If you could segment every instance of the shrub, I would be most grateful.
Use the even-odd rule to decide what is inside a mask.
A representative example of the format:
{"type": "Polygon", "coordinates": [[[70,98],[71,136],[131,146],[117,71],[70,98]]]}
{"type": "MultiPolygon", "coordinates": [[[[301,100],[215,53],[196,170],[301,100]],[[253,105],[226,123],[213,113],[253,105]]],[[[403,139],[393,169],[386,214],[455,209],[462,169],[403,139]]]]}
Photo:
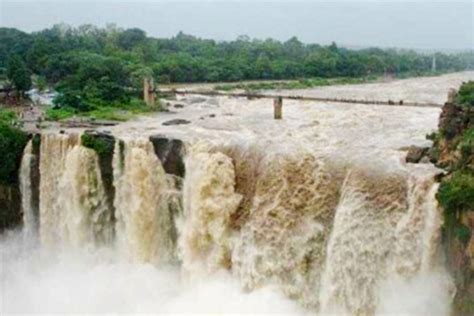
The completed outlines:
{"type": "Polygon", "coordinates": [[[474,177],[470,171],[456,171],[451,176],[451,177],[443,181],[440,185],[438,193],[438,199],[445,211],[451,213],[457,211],[461,211],[474,210],[474,177]]]}
{"type": "Polygon", "coordinates": [[[464,167],[472,161],[474,153],[474,128],[469,128],[463,135],[458,145],[459,148],[461,153],[460,166],[464,167]]]}
{"type": "Polygon", "coordinates": [[[81,142],[82,146],[92,149],[100,156],[112,155],[114,150],[114,142],[107,138],[99,137],[101,136],[92,135],[85,133],[81,135],[81,142]]]}
{"type": "Polygon", "coordinates": [[[77,114],[76,110],[70,107],[63,107],[61,108],[55,108],[57,109],[51,108],[47,109],[45,115],[46,113],[46,120],[53,121],[58,121],[66,119],[71,117],[77,114]]]}
{"type": "Polygon", "coordinates": [[[15,116],[10,112],[0,110],[0,157],[2,157],[2,161],[0,164],[0,184],[9,185],[16,183],[18,178],[17,176],[18,170],[20,166],[23,150],[28,140],[28,137],[26,133],[15,127],[11,124],[11,120],[15,121],[15,116]]]}
{"type": "Polygon", "coordinates": [[[457,97],[457,103],[464,105],[470,106],[474,106],[474,81],[470,81],[468,82],[463,84],[460,88],[457,97]]]}
{"type": "Polygon", "coordinates": [[[15,112],[6,110],[1,110],[0,108],[0,124],[9,125],[14,125],[18,122],[17,119],[15,112]]]}

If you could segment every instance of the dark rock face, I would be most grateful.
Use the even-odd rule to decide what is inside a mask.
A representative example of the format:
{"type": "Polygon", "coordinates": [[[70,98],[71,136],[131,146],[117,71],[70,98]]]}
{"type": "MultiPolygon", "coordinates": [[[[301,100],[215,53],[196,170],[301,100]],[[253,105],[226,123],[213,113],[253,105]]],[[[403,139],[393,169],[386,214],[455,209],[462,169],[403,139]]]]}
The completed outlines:
{"type": "Polygon", "coordinates": [[[428,154],[430,148],[428,147],[424,147],[413,146],[409,147],[408,152],[406,158],[406,162],[409,163],[417,163],[421,162],[424,157],[428,154]]]}
{"type": "Polygon", "coordinates": [[[183,152],[184,146],[183,141],[176,139],[170,139],[163,136],[158,135],[154,136],[151,136],[150,139],[154,147],[154,151],[160,160],[166,173],[175,175],[184,178],[185,173],[185,169],[182,152],[183,152]]]}
{"type": "MultiPolygon", "coordinates": [[[[20,187],[20,180],[18,176],[21,164],[22,156],[18,155],[18,161],[14,171],[15,176],[10,183],[0,183],[0,232],[6,229],[13,228],[16,226],[21,224],[23,215],[22,210],[22,203],[20,187]]],[[[39,184],[40,178],[39,163],[40,141],[41,137],[37,134],[31,135],[30,133],[27,138],[32,140],[33,148],[31,164],[31,170],[30,174],[31,178],[31,199],[32,197],[31,205],[25,207],[31,207],[37,219],[39,216],[39,184]]]]}
{"type": "Polygon", "coordinates": [[[174,120],[170,120],[163,123],[161,124],[165,126],[178,125],[190,124],[191,122],[187,120],[181,119],[172,119],[174,120]]]}
{"type": "Polygon", "coordinates": [[[39,216],[40,194],[40,155],[41,137],[38,133],[32,136],[32,156],[30,168],[31,197],[31,205],[24,207],[30,207],[33,211],[35,218],[35,229],[38,230],[39,228],[39,216]]]}
{"type": "Polygon", "coordinates": [[[463,131],[470,127],[474,126],[474,111],[471,111],[470,108],[465,107],[452,103],[446,103],[443,107],[440,115],[438,128],[443,132],[447,140],[452,140],[456,136],[462,134],[463,131]]]}
{"type": "Polygon", "coordinates": [[[8,228],[12,228],[20,224],[22,220],[21,203],[21,194],[18,185],[7,186],[5,185],[0,185],[0,232],[8,228]]]}

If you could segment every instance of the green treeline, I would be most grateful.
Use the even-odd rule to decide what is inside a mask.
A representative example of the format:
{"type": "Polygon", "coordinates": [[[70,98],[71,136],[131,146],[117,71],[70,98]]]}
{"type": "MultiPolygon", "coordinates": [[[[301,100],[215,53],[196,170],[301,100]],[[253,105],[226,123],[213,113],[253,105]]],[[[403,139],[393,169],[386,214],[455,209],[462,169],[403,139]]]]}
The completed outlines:
{"type": "Polygon", "coordinates": [[[304,44],[295,37],[283,42],[270,39],[258,40],[242,36],[233,41],[219,41],[203,39],[181,33],[169,39],[148,38],[144,31],[134,28],[125,30],[110,25],[104,28],[86,25],[75,28],[64,25],[57,25],[51,28],[30,34],[8,28],[0,28],[0,76],[14,73],[17,78],[15,86],[20,91],[29,85],[24,73],[36,74],[36,86],[51,86],[61,92],[61,96],[57,101],[58,106],[65,105],[84,111],[94,105],[125,104],[138,94],[144,76],[152,76],[159,83],[178,82],[211,82],[268,79],[293,79],[349,77],[354,78],[383,75],[407,76],[432,73],[433,56],[436,56],[436,70],[440,72],[457,71],[469,68],[474,70],[474,55],[472,51],[458,54],[422,54],[407,50],[383,49],[374,48],[354,50],[339,47],[334,43],[328,46],[313,44],[304,44]]]}

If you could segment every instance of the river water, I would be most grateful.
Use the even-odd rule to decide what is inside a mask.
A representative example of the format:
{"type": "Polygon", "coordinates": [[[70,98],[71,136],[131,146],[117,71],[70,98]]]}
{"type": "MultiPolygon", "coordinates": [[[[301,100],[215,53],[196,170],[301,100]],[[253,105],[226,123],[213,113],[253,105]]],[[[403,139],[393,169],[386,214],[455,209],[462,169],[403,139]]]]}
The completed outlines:
{"type": "MultiPolygon", "coordinates": [[[[71,313],[82,312],[139,313],[312,314],[369,315],[397,314],[424,315],[448,315],[454,286],[444,267],[440,246],[441,213],[435,198],[437,187],[433,177],[441,171],[428,163],[415,165],[405,163],[406,147],[412,145],[430,145],[424,136],[436,129],[440,109],[284,101],[283,120],[273,121],[271,100],[185,97],[170,103],[170,112],[138,119],[107,129],[116,139],[111,167],[113,171],[113,204],[107,203],[107,190],[97,153],[80,145],[81,130],[69,130],[64,134],[46,130],[41,137],[39,161],[40,181],[39,219],[30,211],[32,144],[26,147],[20,175],[25,223],[23,229],[4,234],[0,241],[2,259],[0,308],[5,313],[71,313]],[[185,176],[171,174],[157,155],[149,137],[157,135],[164,139],[180,139],[183,143],[180,159],[184,162],[185,176]],[[163,127],[163,122],[176,118],[188,120],[189,124],[163,127]]],[[[463,73],[439,78],[423,78],[411,81],[423,87],[432,86],[434,98],[473,73],[463,73]]],[[[379,95],[403,83],[376,84],[379,95]]]]}

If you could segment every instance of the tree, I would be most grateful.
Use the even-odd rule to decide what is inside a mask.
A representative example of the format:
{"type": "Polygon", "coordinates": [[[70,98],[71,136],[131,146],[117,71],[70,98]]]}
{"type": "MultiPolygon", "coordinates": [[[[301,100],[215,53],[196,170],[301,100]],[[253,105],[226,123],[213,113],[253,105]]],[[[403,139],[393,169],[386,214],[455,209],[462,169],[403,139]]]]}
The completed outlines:
{"type": "Polygon", "coordinates": [[[128,70],[120,59],[112,57],[108,57],[97,54],[83,53],[79,53],[71,57],[68,62],[69,66],[67,68],[71,71],[59,83],[56,88],[59,93],[54,101],[55,107],[70,107],[80,111],[87,111],[96,107],[108,104],[127,103],[130,98],[130,90],[131,84],[130,80],[131,76],[128,70]]]}
{"type": "Polygon", "coordinates": [[[466,83],[465,83],[460,87],[457,98],[457,102],[458,102],[463,105],[467,106],[474,107],[474,81],[470,81],[466,83]]]}
{"type": "Polygon", "coordinates": [[[11,185],[17,181],[18,170],[21,160],[23,149],[27,141],[27,134],[15,126],[17,123],[17,116],[12,112],[0,109],[0,157],[2,157],[2,162],[0,165],[0,184],[7,185],[11,185]]]}
{"type": "Polygon", "coordinates": [[[47,87],[48,86],[46,78],[43,76],[38,76],[36,79],[36,86],[39,92],[43,92],[47,87]]]}
{"type": "Polygon", "coordinates": [[[24,92],[28,90],[31,87],[32,83],[30,76],[30,73],[22,59],[18,55],[14,55],[10,57],[7,63],[7,75],[8,79],[12,82],[15,89],[20,95],[24,95],[24,92]]]}
{"type": "Polygon", "coordinates": [[[136,28],[131,28],[133,29],[128,29],[119,34],[118,41],[119,46],[126,50],[130,50],[135,46],[138,44],[143,43],[146,39],[146,34],[143,30],[136,28]]]}

